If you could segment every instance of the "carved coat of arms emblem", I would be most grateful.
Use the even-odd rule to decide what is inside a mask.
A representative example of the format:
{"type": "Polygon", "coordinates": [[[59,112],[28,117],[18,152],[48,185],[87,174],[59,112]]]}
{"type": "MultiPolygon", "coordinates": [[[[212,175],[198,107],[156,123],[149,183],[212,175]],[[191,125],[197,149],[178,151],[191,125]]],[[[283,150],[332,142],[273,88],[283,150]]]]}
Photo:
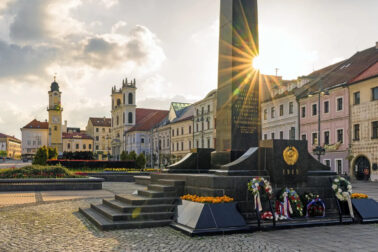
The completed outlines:
{"type": "Polygon", "coordinates": [[[283,152],[283,157],[285,161],[288,165],[293,165],[297,162],[299,155],[298,150],[293,146],[287,146],[283,152]]]}

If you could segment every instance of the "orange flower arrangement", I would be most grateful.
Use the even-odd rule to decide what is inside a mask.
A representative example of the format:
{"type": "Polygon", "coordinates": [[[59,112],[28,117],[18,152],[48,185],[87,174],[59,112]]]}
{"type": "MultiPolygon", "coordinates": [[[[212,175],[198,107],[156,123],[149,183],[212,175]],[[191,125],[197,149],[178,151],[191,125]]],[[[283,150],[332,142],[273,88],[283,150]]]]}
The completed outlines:
{"type": "Polygon", "coordinates": [[[368,195],[361,193],[352,193],[351,198],[354,199],[363,199],[368,198],[368,195]]]}
{"type": "Polygon", "coordinates": [[[221,197],[205,197],[194,195],[186,194],[188,195],[186,195],[179,197],[183,200],[187,200],[200,203],[211,203],[215,204],[220,203],[224,203],[233,202],[234,200],[234,199],[225,195],[221,197]]]}

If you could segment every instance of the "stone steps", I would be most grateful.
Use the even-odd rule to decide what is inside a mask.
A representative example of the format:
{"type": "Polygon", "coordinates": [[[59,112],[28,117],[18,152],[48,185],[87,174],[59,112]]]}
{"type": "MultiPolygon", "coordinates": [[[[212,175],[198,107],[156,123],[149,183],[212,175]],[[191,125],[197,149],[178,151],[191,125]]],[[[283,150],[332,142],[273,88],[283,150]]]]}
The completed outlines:
{"type": "Polygon", "coordinates": [[[119,221],[115,222],[110,220],[95,210],[91,208],[84,209],[80,208],[79,207],[79,212],[81,213],[100,229],[106,231],[104,230],[125,229],[141,228],[156,227],[165,226],[169,225],[172,221],[172,219],[153,220],[131,221],[119,221]]]}
{"type": "Polygon", "coordinates": [[[103,230],[136,228],[155,227],[169,225],[175,217],[177,204],[179,200],[175,186],[176,184],[183,185],[181,181],[163,181],[162,185],[158,180],[151,184],[148,176],[135,176],[139,183],[144,183],[148,181],[148,185],[146,190],[138,190],[136,195],[132,194],[116,195],[113,200],[103,199],[102,204],[91,204],[89,208],[84,209],[80,208],[79,211],[98,227],[103,230]]]}
{"type": "Polygon", "coordinates": [[[150,183],[150,181],[151,177],[149,176],[134,176],[134,179],[136,184],[145,185],[149,185],[150,183]]]}

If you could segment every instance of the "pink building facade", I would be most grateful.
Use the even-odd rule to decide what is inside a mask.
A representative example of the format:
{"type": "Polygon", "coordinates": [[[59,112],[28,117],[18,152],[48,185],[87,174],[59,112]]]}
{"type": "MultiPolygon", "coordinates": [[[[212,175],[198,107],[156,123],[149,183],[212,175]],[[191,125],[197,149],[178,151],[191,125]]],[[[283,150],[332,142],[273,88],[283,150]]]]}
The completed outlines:
{"type": "MultiPolygon", "coordinates": [[[[339,174],[349,174],[349,163],[348,158],[350,154],[349,151],[350,144],[349,129],[349,92],[347,87],[343,86],[340,86],[335,88],[329,89],[327,95],[321,95],[320,104],[320,115],[321,119],[320,128],[320,145],[325,148],[326,152],[321,157],[321,162],[326,165],[339,174]]],[[[300,139],[304,139],[308,141],[308,150],[317,160],[318,156],[314,155],[313,150],[318,144],[318,115],[319,111],[318,104],[318,94],[316,93],[312,96],[303,97],[303,98],[299,100],[299,115],[300,125],[299,129],[300,135],[300,139]]]]}

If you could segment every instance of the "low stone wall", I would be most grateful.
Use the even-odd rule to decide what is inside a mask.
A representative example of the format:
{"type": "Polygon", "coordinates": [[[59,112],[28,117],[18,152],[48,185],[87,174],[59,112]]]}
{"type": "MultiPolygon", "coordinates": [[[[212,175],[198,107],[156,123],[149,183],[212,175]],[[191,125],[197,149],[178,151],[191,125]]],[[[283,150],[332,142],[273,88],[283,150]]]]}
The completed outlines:
{"type": "Polygon", "coordinates": [[[148,172],[137,172],[133,173],[121,172],[100,172],[98,173],[91,173],[87,175],[90,175],[92,177],[101,178],[105,180],[105,181],[118,182],[135,182],[134,176],[145,176],[151,174],[148,172]]]}
{"type": "Polygon", "coordinates": [[[43,191],[66,190],[101,190],[104,179],[98,178],[88,177],[90,178],[66,178],[56,179],[52,178],[40,179],[0,179],[0,191],[43,191]]]}

